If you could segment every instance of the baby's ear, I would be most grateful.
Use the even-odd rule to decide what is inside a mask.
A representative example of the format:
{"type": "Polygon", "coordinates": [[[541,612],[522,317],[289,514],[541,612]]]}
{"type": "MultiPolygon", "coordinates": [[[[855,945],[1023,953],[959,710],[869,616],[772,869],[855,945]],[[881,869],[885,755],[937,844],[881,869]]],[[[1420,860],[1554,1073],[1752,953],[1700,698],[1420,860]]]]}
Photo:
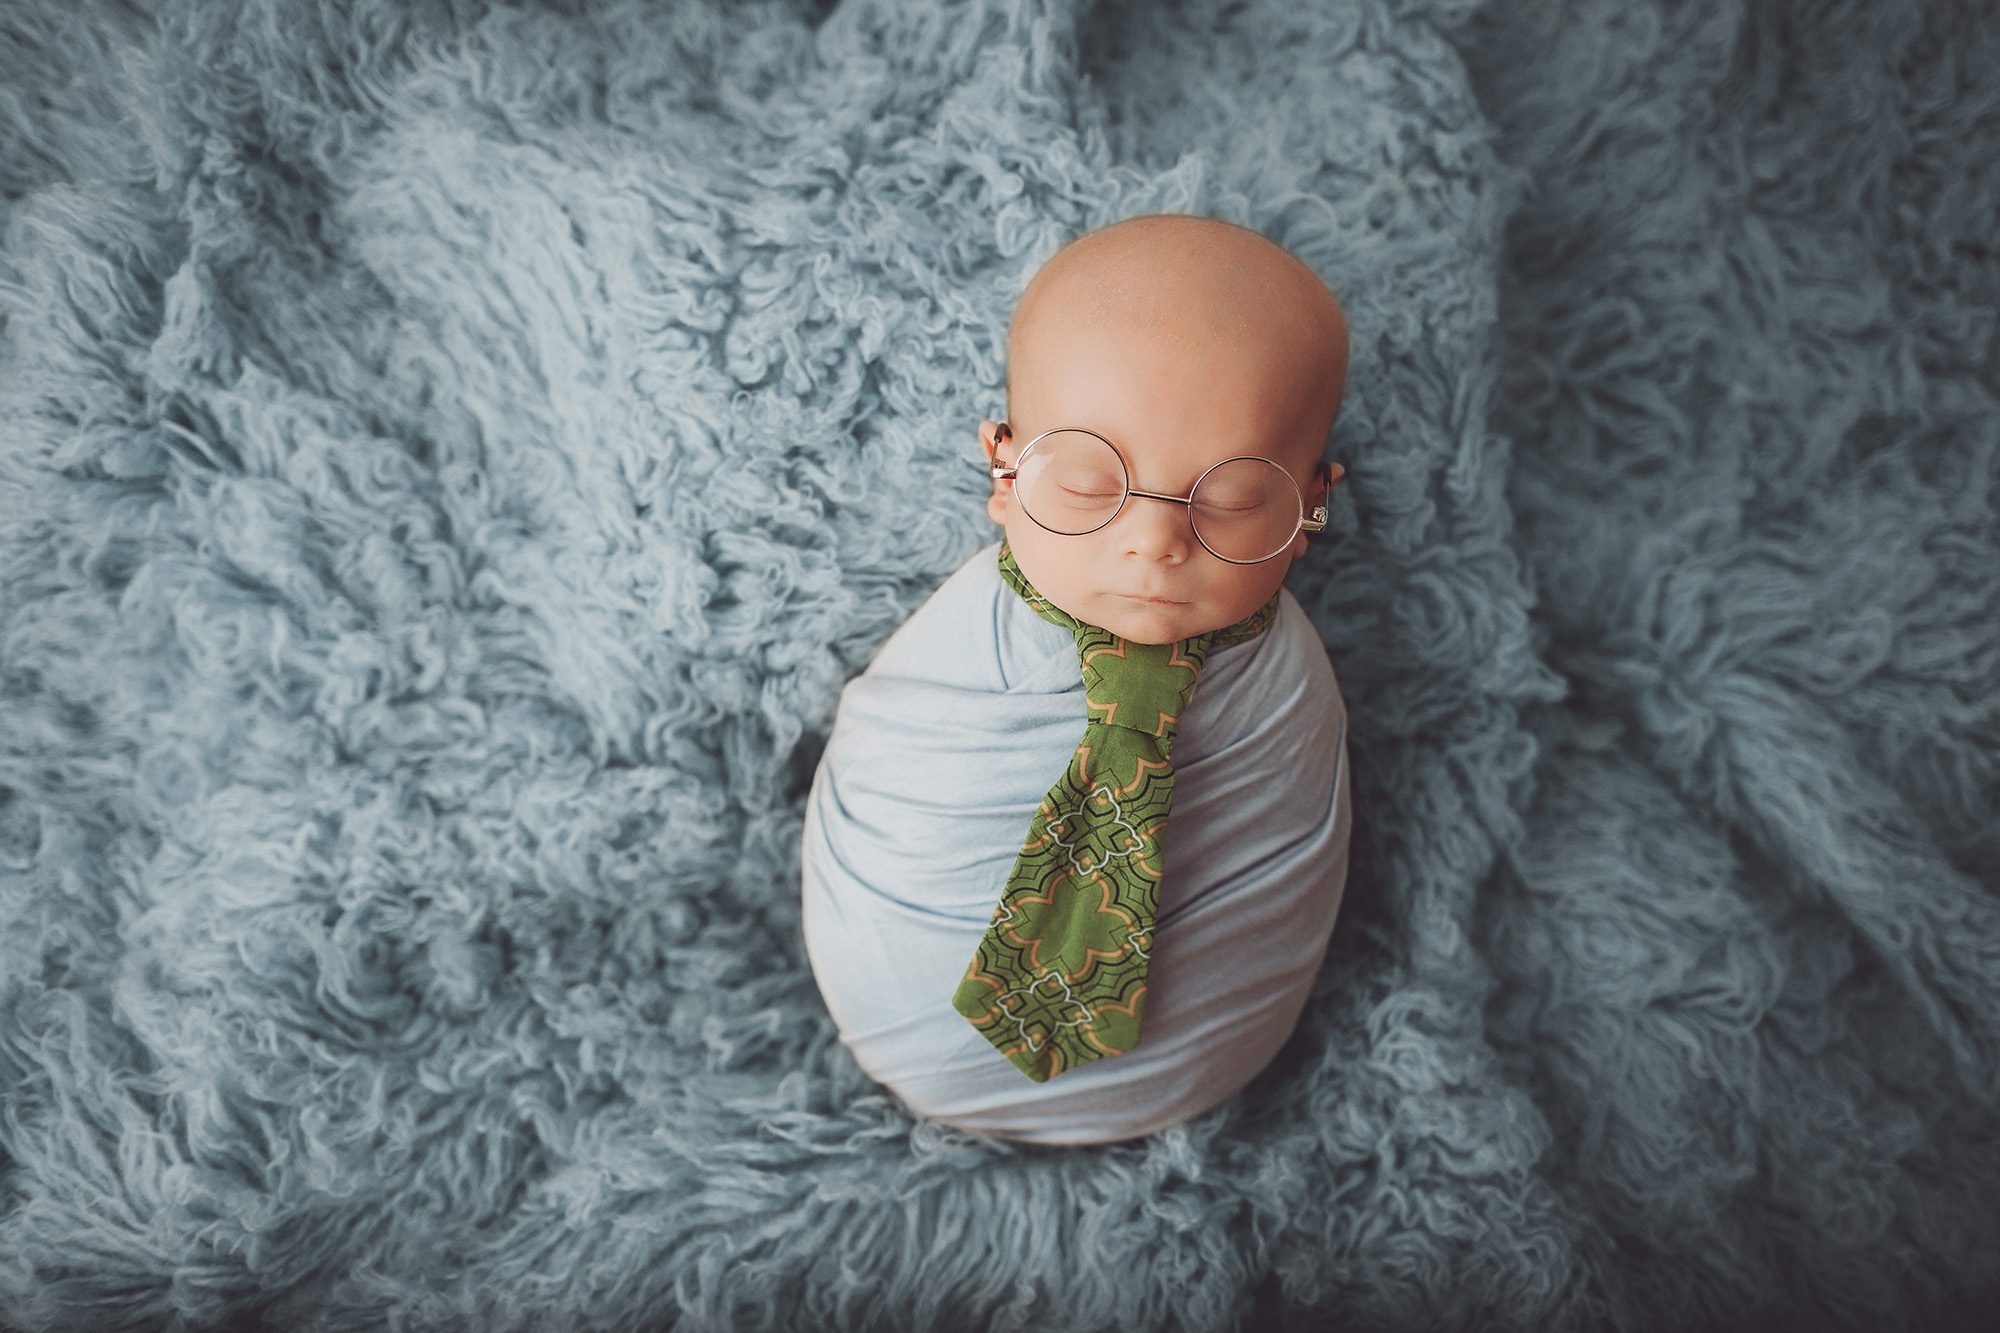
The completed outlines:
{"type": "MultiPolygon", "coordinates": [[[[992,482],[987,505],[989,515],[995,523],[1005,526],[1012,499],[1012,480],[997,480],[992,482]]],[[[994,461],[997,445],[996,435],[998,423],[988,420],[982,420],[980,430],[981,441],[986,462],[989,466],[994,461]]]]}

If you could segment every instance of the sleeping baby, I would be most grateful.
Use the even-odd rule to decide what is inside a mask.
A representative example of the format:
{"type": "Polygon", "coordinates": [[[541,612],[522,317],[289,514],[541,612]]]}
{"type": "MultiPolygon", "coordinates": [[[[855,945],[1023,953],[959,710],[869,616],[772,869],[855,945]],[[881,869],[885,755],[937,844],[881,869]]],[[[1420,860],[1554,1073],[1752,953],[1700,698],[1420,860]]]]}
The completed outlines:
{"type": "Polygon", "coordinates": [[[980,423],[990,516],[1004,531],[943,582],[844,689],[805,809],[802,924],[809,961],[840,1038],[863,1070],[917,1115],[994,1138],[1063,1145],[1115,1143],[1183,1122],[1228,1100],[1269,1064],[1294,1029],[1324,956],[1345,886],[1350,822],[1344,703],[1322,639],[1282,581],[1324,519],[1341,468],[1320,459],[1344,393],[1348,335],[1340,305],[1309,266],[1252,230],[1187,214],[1133,217],[1073,240],[1038,270],[1018,304],[1009,334],[1006,421],[980,423]]]}

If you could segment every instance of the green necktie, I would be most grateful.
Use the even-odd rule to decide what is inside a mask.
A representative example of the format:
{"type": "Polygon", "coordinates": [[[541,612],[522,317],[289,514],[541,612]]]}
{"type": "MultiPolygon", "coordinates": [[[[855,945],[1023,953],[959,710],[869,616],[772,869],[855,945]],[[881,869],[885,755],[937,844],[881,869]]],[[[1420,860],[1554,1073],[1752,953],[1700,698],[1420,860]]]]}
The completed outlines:
{"type": "Polygon", "coordinates": [[[1039,1083],[1086,1062],[1132,1050],[1139,1044],[1146,999],[1147,975],[1174,776],[1167,757],[1209,649],[1254,638],[1269,626],[1280,604],[1277,592],[1255,613],[1233,625],[1170,644],[1139,644],[1073,618],[1034,591],[1003,540],[998,554],[1001,577],[1042,617],[1074,632],[1087,699],[1087,726],[1068,767],[1040,803],[993,917],[953,998],[953,1006],[1029,1078],[1039,1083]]]}

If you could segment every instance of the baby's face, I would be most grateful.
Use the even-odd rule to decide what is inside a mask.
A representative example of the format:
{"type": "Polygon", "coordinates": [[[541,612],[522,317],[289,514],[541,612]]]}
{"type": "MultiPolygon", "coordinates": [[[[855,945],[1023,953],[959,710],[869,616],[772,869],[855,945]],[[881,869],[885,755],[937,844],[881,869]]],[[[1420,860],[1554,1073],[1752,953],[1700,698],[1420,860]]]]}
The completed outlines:
{"type": "MultiPolygon", "coordinates": [[[[1309,512],[1326,497],[1313,475],[1328,424],[1315,404],[1301,398],[1268,353],[1228,339],[1191,343],[1101,328],[1036,357],[1009,437],[998,441],[997,458],[1010,466],[1036,435],[1059,428],[1081,428],[1106,438],[1124,456],[1131,489],[1185,497],[1205,470],[1228,457],[1250,454],[1271,459],[1290,473],[1309,512]]],[[[1020,569],[1038,591],[1069,615],[1139,643],[1167,643],[1225,627],[1253,614],[1279,587],[1308,540],[1302,531],[1280,554],[1258,564],[1230,564],[1209,552],[1194,534],[1188,506],[1131,496],[1109,524],[1083,535],[1059,535],[1038,525],[1015,499],[1012,480],[1002,480],[989,498],[989,513],[1003,528],[1020,569]]],[[[987,459],[996,457],[995,422],[980,423],[987,459]]]]}

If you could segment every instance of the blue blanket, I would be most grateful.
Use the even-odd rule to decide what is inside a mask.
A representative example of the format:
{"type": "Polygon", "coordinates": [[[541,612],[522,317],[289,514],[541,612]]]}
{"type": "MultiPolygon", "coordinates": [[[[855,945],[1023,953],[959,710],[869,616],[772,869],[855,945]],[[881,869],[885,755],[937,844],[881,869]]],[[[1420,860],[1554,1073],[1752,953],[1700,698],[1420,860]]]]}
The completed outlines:
{"type": "Polygon", "coordinates": [[[1377,0],[799,0],[506,4],[475,0],[12,0],[0,15],[0,1323],[18,1327],[1405,1328],[1950,1328],[2000,1293],[2000,376],[1993,353],[2000,294],[2000,26],[1982,3],[1377,0]],[[1340,921],[1284,1049],[1225,1105],[1143,1139],[1092,1148],[1009,1144],[916,1118],[856,1063],[816,989],[799,914],[804,804],[845,685],[993,532],[975,426],[1001,409],[1007,316],[1034,267],[1085,229],[1159,210],[1250,224],[1311,263],[1346,304],[1354,355],[1329,455],[1348,468],[1328,529],[1287,585],[1337,664],[1350,718],[1353,848],[1340,921]]]}
{"type": "Polygon", "coordinates": [[[802,933],[816,981],[855,1061],[920,1116],[1025,1143],[1102,1144],[1160,1131],[1220,1105],[1269,1064],[1291,1034],[1321,966],[1346,883],[1352,814],[1345,750],[1346,715],[1335,672],[1315,628],[1287,591],[1267,632],[1208,655],[1172,746],[1174,790],[1155,925],[1149,933],[1148,997],[1139,1048],[1033,1082],[953,1007],[952,998],[989,925],[1035,809],[1071,761],[1089,717],[1074,633],[1042,617],[1001,578],[998,539],[978,551],[897,631],[845,690],[803,814],[802,933]]]}

